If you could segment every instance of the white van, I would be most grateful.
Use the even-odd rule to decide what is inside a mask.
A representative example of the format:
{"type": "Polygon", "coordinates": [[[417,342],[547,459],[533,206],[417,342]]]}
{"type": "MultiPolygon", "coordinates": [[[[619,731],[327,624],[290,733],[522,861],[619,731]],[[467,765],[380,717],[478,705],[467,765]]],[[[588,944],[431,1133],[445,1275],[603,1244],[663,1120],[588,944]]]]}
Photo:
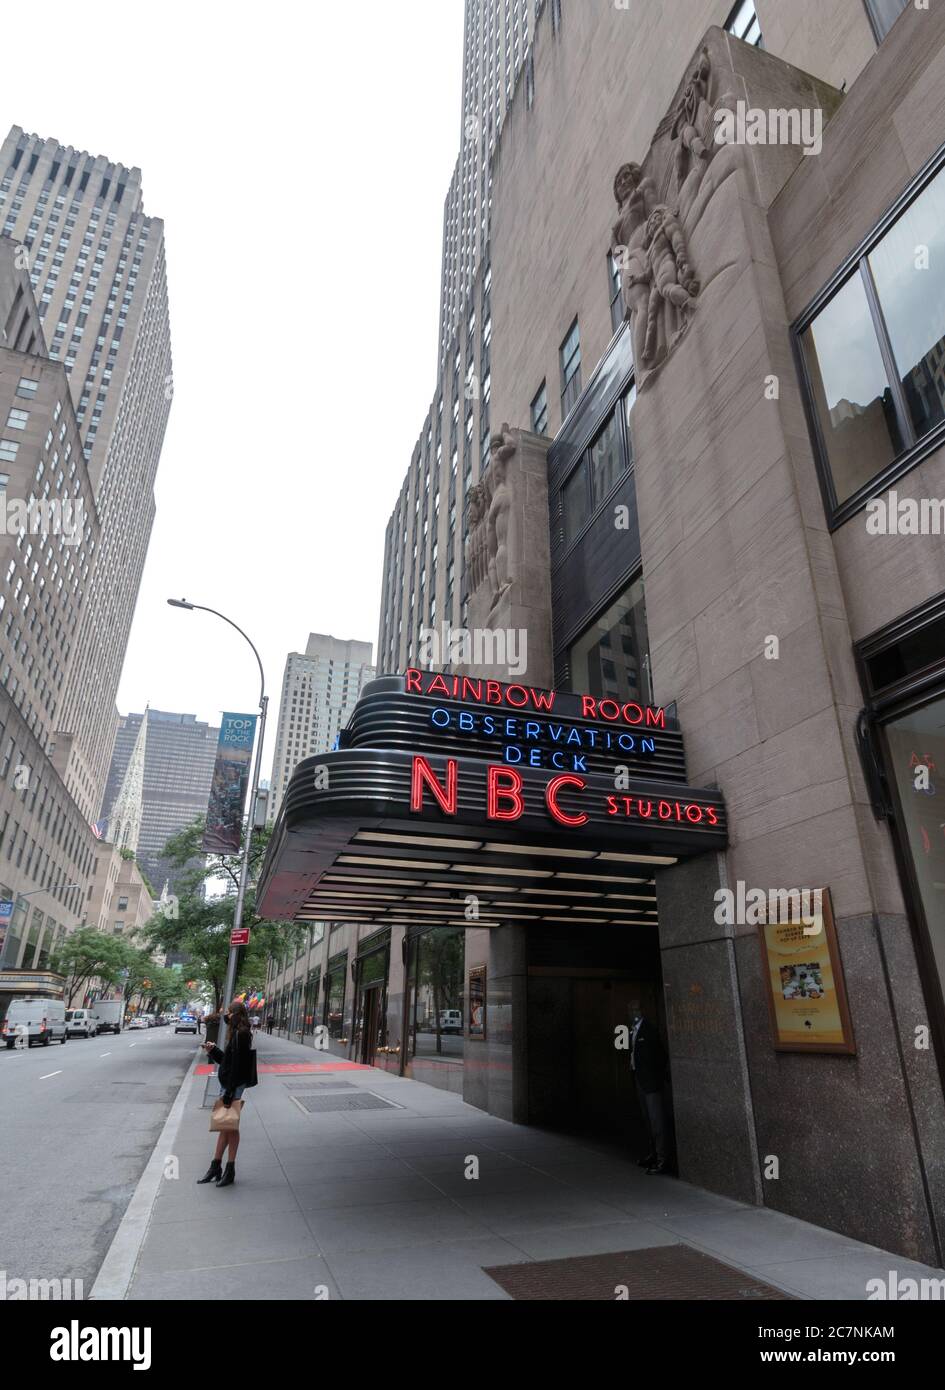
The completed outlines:
{"type": "Polygon", "coordinates": [[[82,1008],[67,1010],[65,1015],[67,1036],[95,1037],[97,1030],[97,1022],[92,1009],[82,1008]]]}
{"type": "Polygon", "coordinates": [[[109,1032],[120,1034],[123,1026],[125,1005],[124,1000],[99,1000],[92,1007],[92,1013],[98,1034],[109,1032]]]}
{"type": "Polygon", "coordinates": [[[63,1001],[46,998],[31,998],[11,1001],[3,1022],[2,1039],[8,1050],[17,1045],[29,1047],[35,1040],[45,1046],[55,1039],[64,1044],[67,1038],[66,1009],[63,1001]]]}

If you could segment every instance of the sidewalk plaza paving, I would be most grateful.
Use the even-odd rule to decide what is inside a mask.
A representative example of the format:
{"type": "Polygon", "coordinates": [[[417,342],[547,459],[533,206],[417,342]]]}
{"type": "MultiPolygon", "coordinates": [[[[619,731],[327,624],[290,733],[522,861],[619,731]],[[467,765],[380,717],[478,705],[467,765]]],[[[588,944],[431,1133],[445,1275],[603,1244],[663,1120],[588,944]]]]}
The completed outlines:
{"type": "MultiPolygon", "coordinates": [[[[204,1099],[217,1090],[199,1053],[184,1084],[175,1137],[173,1113],[155,1155],[163,1167],[171,1154],[179,1159],[179,1178],[160,1178],[151,1211],[129,1257],[128,1299],[192,1299],[505,1300],[511,1297],[485,1269],[535,1263],[534,1274],[554,1283],[554,1259],[580,1269],[582,1257],[682,1246],[665,1256],[702,1254],[744,1273],[749,1295],[809,1299],[867,1299],[867,1279],[941,1277],[940,1272],[765,1208],[747,1206],[666,1177],[648,1176],[613,1147],[505,1122],[467,1105],[458,1096],[276,1038],[259,1036],[260,1085],[246,1094],[234,1187],[196,1184],[208,1166],[214,1140],[204,1099]],[[466,1178],[469,1156],[478,1158],[479,1178],[466,1178]]],[[[683,1297],[664,1286],[658,1297],[683,1297]]]]}

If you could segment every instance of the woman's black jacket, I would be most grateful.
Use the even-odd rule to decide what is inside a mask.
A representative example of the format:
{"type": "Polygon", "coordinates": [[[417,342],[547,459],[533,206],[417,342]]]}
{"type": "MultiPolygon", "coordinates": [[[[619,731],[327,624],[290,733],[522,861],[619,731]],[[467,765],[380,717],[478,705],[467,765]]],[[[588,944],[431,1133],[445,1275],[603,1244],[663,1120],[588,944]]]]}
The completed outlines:
{"type": "Polygon", "coordinates": [[[231,1094],[237,1086],[246,1084],[251,1079],[251,1035],[249,1030],[231,1031],[224,1051],[215,1045],[210,1055],[213,1061],[219,1065],[218,1079],[224,1095],[231,1094]]]}

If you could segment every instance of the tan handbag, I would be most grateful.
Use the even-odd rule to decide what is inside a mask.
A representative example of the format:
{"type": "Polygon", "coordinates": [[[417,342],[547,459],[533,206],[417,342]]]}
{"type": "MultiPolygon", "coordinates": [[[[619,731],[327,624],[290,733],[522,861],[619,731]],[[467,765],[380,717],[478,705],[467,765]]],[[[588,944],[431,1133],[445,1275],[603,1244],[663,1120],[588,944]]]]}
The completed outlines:
{"type": "Polygon", "coordinates": [[[239,1130],[241,1109],[242,1111],[243,1101],[238,1099],[234,1100],[229,1107],[225,1105],[221,1097],[215,1101],[210,1120],[210,1132],[230,1133],[239,1130]]]}

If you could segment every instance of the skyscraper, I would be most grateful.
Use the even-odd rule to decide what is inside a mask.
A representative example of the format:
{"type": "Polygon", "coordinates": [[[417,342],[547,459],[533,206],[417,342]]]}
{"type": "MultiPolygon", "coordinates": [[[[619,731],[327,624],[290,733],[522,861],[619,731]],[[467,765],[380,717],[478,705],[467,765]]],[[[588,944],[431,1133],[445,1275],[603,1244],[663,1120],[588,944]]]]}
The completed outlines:
{"type": "Polygon", "coordinates": [[[99,817],[115,726],[115,698],[154,516],[153,486],[172,396],[170,337],[162,220],[148,217],[143,209],[140,171],[13,127],[0,148],[0,213],[3,234],[23,244],[50,358],[64,364],[79,426],[84,464],[103,525],[83,616],[74,638],[75,656],[58,715],[55,763],[72,796],[90,821],[99,817]]]}
{"type": "Polygon", "coordinates": [[[107,839],[121,846],[137,824],[136,844],[127,842],[158,895],[167,879],[174,893],[182,871],[173,867],[164,856],[164,847],[170,838],[206,811],[216,752],[219,728],[197,720],[194,715],[150,709],[120,718],[105,793],[108,824],[107,839]]]}
{"type": "Polygon", "coordinates": [[[364,685],[373,678],[372,644],[359,641],[345,641],[321,634],[311,633],[304,653],[288,654],[284,675],[277,728],[268,819],[274,819],[293,770],[303,758],[330,750],[339,732],[345,725],[364,685]]]}
{"type": "MultiPolygon", "coordinates": [[[[440,362],[442,371],[450,339],[468,305],[476,270],[488,257],[491,180],[490,161],[522,68],[526,68],[526,82],[531,71],[531,45],[536,19],[545,6],[545,0],[466,0],[464,34],[461,147],[444,207],[440,326],[440,362]]],[[[556,24],[561,0],[551,0],[552,18],[556,24]]]]}
{"type": "Polygon", "coordinates": [[[17,904],[8,930],[0,926],[0,962],[10,968],[44,965],[64,932],[79,925],[85,903],[85,887],[93,868],[95,842],[86,817],[63,783],[53,756],[64,691],[77,657],[74,633],[81,627],[88,602],[89,581],[100,538],[99,516],[82,458],[82,447],[64,367],[48,359],[28,275],[20,259],[22,247],[0,234],[0,896],[17,904]]]}
{"type": "Polygon", "coordinates": [[[444,207],[437,388],[420,433],[386,536],[382,607],[378,641],[378,668],[389,672],[421,660],[420,630],[467,624],[466,545],[470,527],[466,496],[489,468],[492,381],[491,230],[493,156],[510,114],[523,107],[530,113],[535,101],[534,45],[539,24],[556,39],[562,28],[561,0],[466,0],[465,15],[460,151],[444,207]]]}

